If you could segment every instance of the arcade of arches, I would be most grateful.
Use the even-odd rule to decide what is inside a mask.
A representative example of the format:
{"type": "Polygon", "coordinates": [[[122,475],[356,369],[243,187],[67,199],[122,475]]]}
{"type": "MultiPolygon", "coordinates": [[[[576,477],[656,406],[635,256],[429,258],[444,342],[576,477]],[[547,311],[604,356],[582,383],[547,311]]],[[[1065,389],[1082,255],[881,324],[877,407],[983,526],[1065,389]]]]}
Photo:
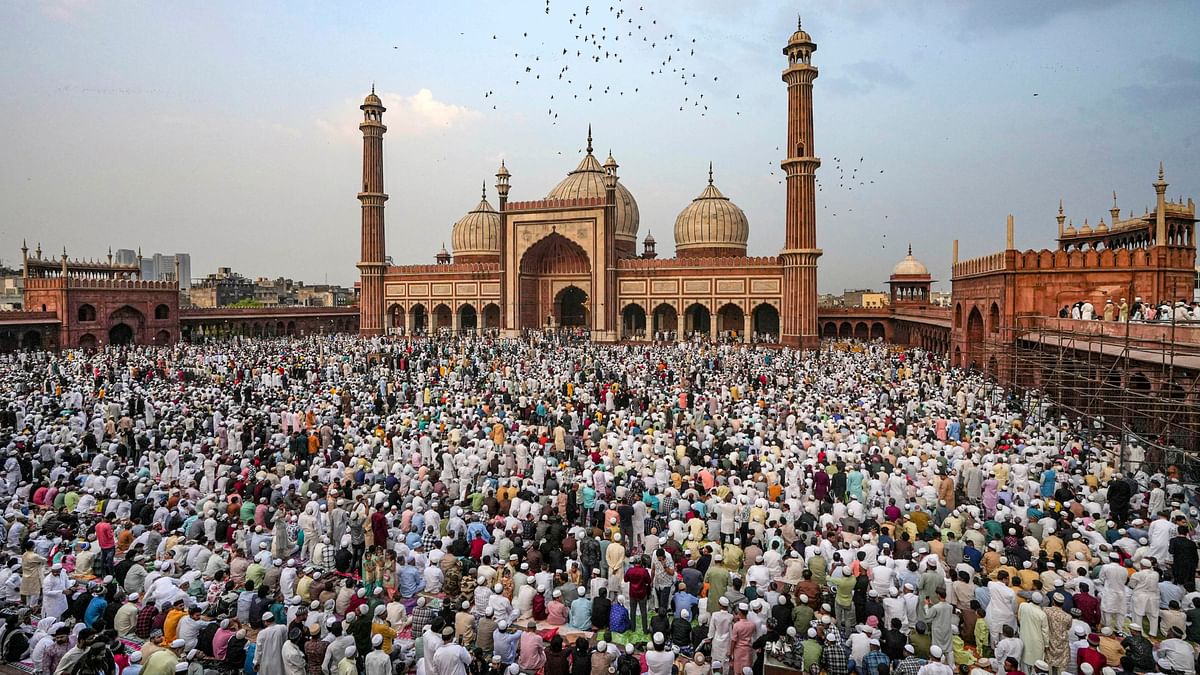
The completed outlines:
{"type": "Polygon", "coordinates": [[[420,335],[433,333],[442,334],[469,334],[478,332],[495,330],[500,327],[500,306],[494,302],[483,305],[481,312],[474,303],[465,302],[452,309],[447,303],[438,303],[430,310],[422,302],[416,302],[407,307],[398,303],[390,304],[386,311],[388,333],[400,335],[420,335]]]}
{"type": "Polygon", "coordinates": [[[773,303],[759,303],[748,313],[737,303],[724,303],[715,309],[708,302],[692,302],[680,313],[672,303],[659,303],[650,314],[641,303],[634,302],[624,305],[621,314],[621,340],[635,340],[664,339],[663,334],[673,335],[673,339],[684,339],[692,335],[702,335],[730,342],[746,342],[748,336],[753,339],[777,341],[779,333],[779,311],[773,303]]]}
{"type": "Polygon", "coordinates": [[[883,320],[876,318],[860,318],[852,316],[844,317],[822,317],[820,324],[822,338],[829,340],[881,340],[919,348],[933,352],[944,354],[949,352],[951,341],[949,326],[938,323],[924,323],[897,316],[883,320]]]}

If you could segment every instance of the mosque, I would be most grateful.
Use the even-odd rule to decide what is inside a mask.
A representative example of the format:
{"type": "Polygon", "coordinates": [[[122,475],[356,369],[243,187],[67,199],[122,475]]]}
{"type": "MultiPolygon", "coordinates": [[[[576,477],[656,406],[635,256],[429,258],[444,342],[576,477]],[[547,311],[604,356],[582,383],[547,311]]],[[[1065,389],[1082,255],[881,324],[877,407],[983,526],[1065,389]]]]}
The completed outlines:
{"type": "Polygon", "coordinates": [[[680,211],[674,226],[676,258],[658,258],[655,239],[647,233],[638,252],[639,208],[633,193],[620,181],[617,161],[610,155],[602,162],[594,155],[590,127],[585,156],[543,199],[509,200],[515,178],[503,161],[496,174],[497,207],[486,196],[452,227],[452,251],[440,250],[433,265],[391,265],[385,253],[383,161],[384,107],[373,91],[362,104],[363,178],[359,198],[362,211],[360,331],[366,335],[493,329],[508,337],[530,330],[557,327],[585,328],[597,342],[652,339],[655,333],[673,333],[680,339],[695,332],[740,341],[756,339],[814,348],[819,340],[817,310],[815,172],[820,163],[813,144],[812,86],[818,72],[810,59],[817,46],[799,25],[782,50],[787,63],[781,75],[787,90],[787,156],[780,163],[786,177],[785,241],[777,256],[747,257],[748,220],[744,212],[714,184],[711,170],[697,197],[680,211]]]}

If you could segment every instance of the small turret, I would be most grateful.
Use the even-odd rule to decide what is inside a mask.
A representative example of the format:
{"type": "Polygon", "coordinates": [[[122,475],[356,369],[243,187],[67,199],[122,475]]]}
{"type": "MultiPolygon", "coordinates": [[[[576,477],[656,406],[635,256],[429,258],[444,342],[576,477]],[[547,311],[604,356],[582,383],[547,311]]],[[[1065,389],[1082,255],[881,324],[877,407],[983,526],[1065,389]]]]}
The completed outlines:
{"type": "Polygon", "coordinates": [[[499,197],[499,210],[503,212],[507,203],[510,186],[510,174],[505,165],[504,160],[502,160],[501,164],[496,174],[497,182],[495,186],[499,197]]]}
{"type": "MultiPolygon", "coordinates": [[[[612,193],[612,199],[615,200],[615,192],[618,180],[617,171],[619,166],[613,157],[610,150],[608,157],[603,165],[604,173],[604,182],[606,193],[612,193]]],[[[590,132],[589,134],[589,145],[590,143],[590,132]]]]}
{"type": "Polygon", "coordinates": [[[656,241],[652,234],[648,233],[643,242],[643,253],[641,257],[644,259],[654,259],[658,256],[655,249],[656,241]]]}

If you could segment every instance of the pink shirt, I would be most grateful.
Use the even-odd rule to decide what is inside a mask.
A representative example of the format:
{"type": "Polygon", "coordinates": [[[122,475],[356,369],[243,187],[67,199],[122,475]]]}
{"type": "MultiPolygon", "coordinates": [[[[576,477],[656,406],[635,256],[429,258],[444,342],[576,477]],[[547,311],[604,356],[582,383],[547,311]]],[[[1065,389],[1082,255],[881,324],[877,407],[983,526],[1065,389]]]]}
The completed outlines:
{"type": "Polygon", "coordinates": [[[115,548],[116,544],[112,524],[106,521],[102,521],[97,524],[95,529],[96,533],[97,541],[101,549],[108,549],[115,548]]]}

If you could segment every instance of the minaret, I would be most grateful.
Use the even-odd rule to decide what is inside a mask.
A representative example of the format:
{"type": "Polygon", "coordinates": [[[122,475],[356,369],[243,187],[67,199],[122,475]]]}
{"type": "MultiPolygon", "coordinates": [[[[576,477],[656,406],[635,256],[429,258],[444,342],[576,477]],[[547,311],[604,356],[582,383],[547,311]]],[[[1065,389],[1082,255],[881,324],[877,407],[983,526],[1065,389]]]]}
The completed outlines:
{"type": "Polygon", "coordinates": [[[821,163],[813,150],[812,85],[819,71],[809,62],[816,46],[798,22],[798,27],[783,50],[789,64],[781,76],[788,89],[787,138],[787,157],[780,163],[785,174],[787,187],[785,245],[780,255],[783,263],[782,342],[787,345],[814,348],[819,342],[816,317],[817,299],[817,260],[822,252],[816,248],[815,172],[821,163]]]}
{"type": "Polygon", "coordinates": [[[1156,207],[1155,211],[1156,217],[1154,243],[1155,246],[1165,246],[1167,243],[1167,231],[1165,215],[1165,206],[1166,202],[1165,197],[1166,190],[1169,184],[1165,182],[1165,175],[1161,161],[1157,180],[1153,185],[1156,192],[1156,207]]]}
{"type": "Polygon", "coordinates": [[[501,253],[499,263],[500,283],[501,331],[514,331],[516,324],[509,316],[507,291],[509,244],[507,218],[507,207],[511,175],[502,159],[501,164],[496,174],[497,181],[495,185],[498,197],[498,209],[500,217],[500,240],[501,253]]]}
{"type": "Polygon", "coordinates": [[[363,171],[362,188],[358,195],[361,206],[361,259],[357,265],[361,273],[360,333],[364,335],[377,335],[383,333],[383,275],[386,268],[385,249],[384,210],[388,195],[384,193],[383,166],[383,136],[387,128],[382,122],[382,115],[386,110],[373,88],[360,107],[364,112],[364,120],[359,124],[363,137],[363,171]]]}

